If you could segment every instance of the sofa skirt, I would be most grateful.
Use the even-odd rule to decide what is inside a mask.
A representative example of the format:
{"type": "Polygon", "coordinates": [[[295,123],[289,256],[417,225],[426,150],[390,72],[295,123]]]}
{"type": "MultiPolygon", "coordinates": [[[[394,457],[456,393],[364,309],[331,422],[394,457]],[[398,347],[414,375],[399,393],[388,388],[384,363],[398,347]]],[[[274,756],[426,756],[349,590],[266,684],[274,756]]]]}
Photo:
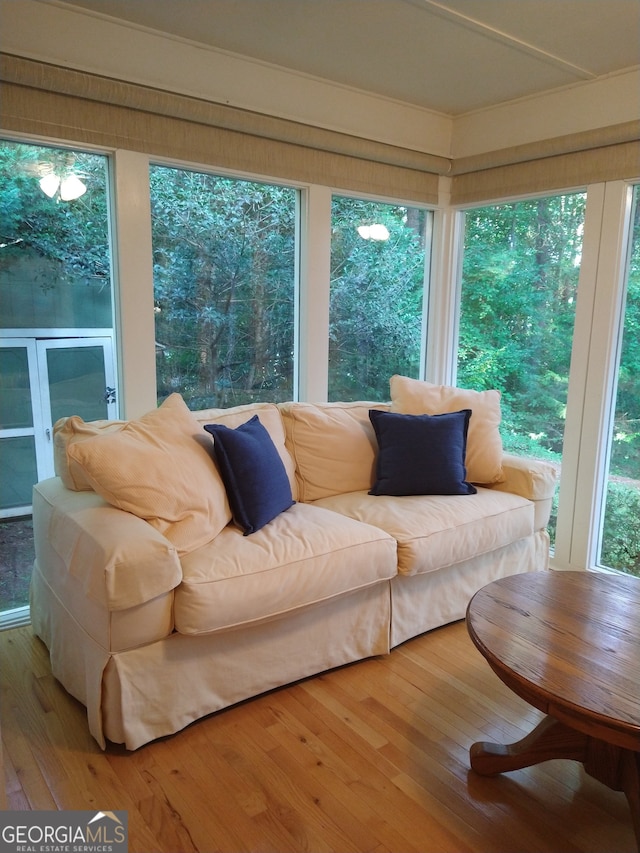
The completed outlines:
{"type": "Polygon", "coordinates": [[[491,552],[477,556],[472,559],[429,572],[415,575],[398,575],[391,580],[392,617],[390,643],[392,648],[417,635],[465,617],[467,605],[471,598],[480,588],[497,579],[515,574],[548,569],[549,547],[549,537],[545,529],[491,552]]]}
{"type": "Polygon", "coordinates": [[[359,659],[389,652],[390,589],[387,581],[290,613],[285,617],[223,632],[195,637],[174,633],[151,644],[111,654],[99,646],[72,617],[35,566],[31,592],[33,630],[49,648],[53,674],[71,694],[86,706],[90,732],[104,750],[107,740],[123,744],[132,751],[157,738],[174,733],[206,715],[272,689],[359,659]]]}

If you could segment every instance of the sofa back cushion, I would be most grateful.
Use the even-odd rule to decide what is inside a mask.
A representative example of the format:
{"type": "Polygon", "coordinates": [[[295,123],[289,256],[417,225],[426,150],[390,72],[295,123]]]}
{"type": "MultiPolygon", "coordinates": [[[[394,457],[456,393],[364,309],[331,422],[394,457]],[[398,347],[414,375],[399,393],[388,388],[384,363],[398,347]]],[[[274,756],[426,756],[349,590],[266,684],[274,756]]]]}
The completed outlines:
{"type": "Polygon", "coordinates": [[[220,424],[233,429],[249,421],[254,415],[258,415],[260,422],[269,434],[284,465],[291,488],[293,499],[297,499],[297,488],[295,472],[295,464],[285,444],[285,431],[281,414],[277,405],[268,402],[242,405],[226,409],[216,408],[194,411],[193,415],[202,426],[203,430],[206,424],[220,424]]]}
{"type": "Polygon", "coordinates": [[[502,465],[503,448],[499,427],[501,419],[500,394],[497,390],[476,391],[441,385],[437,385],[403,376],[395,375],[390,379],[391,411],[404,414],[427,414],[431,415],[454,412],[465,409],[471,409],[472,413],[469,423],[466,451],[467,480],[472,483],[486,485],[498,483],[504,480],[502,465]]]}
{"type": "Polygon", "coordinates": [[[224,486],[213,458],[211,441],[179,395],[173,393],[159,408],[134,421],[130,421],[119,430],[107,432],[72,443],[68,448],[68,454],[81,469],[95,492],[112,505],[145,519],[171,542],[182,555],[212,540],[231,521],[231,512],[224,486]]]}
{"type": "Polygon", "coordinates": [[[119,420],[101,420],[86,422],[79,416],[75,415],[68,417],[60,418],[54,425],[53,429],[54,437],[54,468],[56,475],[60,477],[65,487],[73,491],[92,491],[93,489],[82,468],[68,453],[68,448],[77,442],[97,436],[120,431],[125,425],[127,421],[119,420]]]}
{"type": "MultiPolygon", "coordinates": [[[[99,420],[88,422],[76,415],[59,419],[54,426],[54,462],[55,472],[62,480],[66,488],[75,491],[92,491],[93,489],[83,470],[68,453],[68,448],[77,442],[93,437],[119,431],[127,424],[127,420],[99,420]]],[[[192,415],[202,427],[205,436],[204,425],[210,423],[219,423],[233,429],[246,422],[256,414],[271,437],[282,460],[291,486],[294,498],[296,489],[295,464],[285,445],[285,431],[280,411],[275,404],[266,402],[238,406],[225,409],[215,408],[193,411],[192,415]]]]}
{"type": "Polygon", "coordinates": [[[285,427],[287,447],[295,462],[298,500],[307,502],[338,494],[370,489],[374,481],[377,450],[377,442],[369,417],[369,409],[389,410],[388,404],[363,402],[337,403],[283,403],[279,405],[285,427]]]}

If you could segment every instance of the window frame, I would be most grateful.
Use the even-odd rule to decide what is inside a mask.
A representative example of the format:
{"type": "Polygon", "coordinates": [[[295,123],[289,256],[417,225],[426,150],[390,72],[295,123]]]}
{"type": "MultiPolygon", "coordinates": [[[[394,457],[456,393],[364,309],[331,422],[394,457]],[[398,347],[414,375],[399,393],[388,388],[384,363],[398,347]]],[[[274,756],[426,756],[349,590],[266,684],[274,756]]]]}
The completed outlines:
{"type": "MultiPolygon", "coordinates": [[[[154,257],[151,188],[151,176],[154,169],[186,174],[209,179],[224,181],[230,184],[265,187],[271,187],[277,190],[285,190],[291,193],[291,208],[294,231],[292,250],[293,254],[292,272],[293,284],[293,292],[291,296],[291,343],[293,350],[290,375],[291,379],[290,395],[285,399],[297,399],[300,371],[299,360],[300,338],[299,333],[300,311],[300,292],[301,212],[303,208],[301,198],[304,190],[291,182],[257,176],[240,175],[224,169],[217,169],[210,166],[204,168],[183,163],[177,164],[161,158],[148,158],[147,177],[149,185],[149,213],[152,236],[151,244],[152,262],[154,257]]],[[[156,406],[160,398],[157,379],[157,364],[154,359],[154,374],[156,386],[156,406]]],[[[240,400],[236,405],[241,405],[243,393],[249,392],[246,388],[237,388],[233,390],[239,394],[240,400]]],[[[206,207],[213,211],[213,202],[217,195],[213,192],[206,207]]],[[[156,281],[153,285],[154,307],[157,303],[156,281]]],[[[217,406],[222,404],[211,395],[210,405],[217,406]]],[[[157,325],[154,320],[154,336],[159,333],[157,325]]],[[[185,398],[190,406],[194,404],[185,393],[185,398]]],[[[154,319],[158,309],[154,308],[154,319]]],[[[251,402],[245,398],[244,404],[251,402]]]]}
{"type": "MultiPolygon", "coordinates": [[[[467,209],[586,191],[585,221],[569,377],[562,469],[560,480],[555,546],[550,559],[550,567],[559,570],[613,571],[598,563],[608,471],[609,445],[615,408],[615,396],[620,344],[624,318],[625,277],[631,229],[631,208],[634,188],[639,179],[626,179],[470,203],[453,208],[462,221],[467,209]]],[[[457,235],[457,261],[451,265],[454,275],[449,302],[454,307],[448,318],[448,334],[454,342],[449,354],[453,362],[450,383],[456,383],[456,357],[461,300],[464,222],[449,229],[457,235]]],[[[445,352],[443,366],[447,364],[445,352]]]]}
{"type": "MultiPolygon", "coordinates": [[[[570,483],[564,486],[570,500],[565,499],[564,515],[567,527],[571,517],[572,529],[562,552],[554,561],[554,566],[562,568],[586,568],[592,570],[613,571],[598,563],[609,468],[609,448],[614,422],[618,370],[623,327],[626,290],[626,274],[631,234],[631,218],[634,181],[616,181],[591,186],[593,204],[589,208],[589,196],[585,224],[585,243],[588,231],[599,236],[596,253],[593,244],[584,271],[584,290],[579,292],[578,309],[581,313],[579,334],[573,336],[577,351],[572,356],[572,361],[583,365],[583,382],[580,388],[573,387],[574,397],[567,419],[571,413],[573,431],[579,430],[579,439],[573,447],[572,476],[570,483]],[[589,293],[589,307],[579,305],[582,292],[589,293]],[[587,353],[584,344],[588,339],[589,345],[587,353]]],[[[579,288],[583,282],[582,267],[579,288]]]]}
{"type": "Polygon", "coordinates": [[[439,326],[431,321],[430,311],[433,295],[432,290],[433,275],[436,267],[434,244],[436,236],[436,218],[439,211],[429,204],[398,200],[376,195],[357,193],[335,188],[330,190],[328,216],[329,214],[329,229],[328,262],[326,274],[327,287],[326,342],[326,379],[323,400],[329,399],[329,341],[330,319],[332,237],[333,229],[333,201],[337,198],[358,200],[393,207],[400,207],[423,210],[426,214],[424,240],[424,253],[421,308],[420,351],[418,359],[418,379],[425,380],[429,366],[429,358],[437,352],[435,347],[429,347],[430,329],[435,329],[439,326]]]}
{"type": "MultiPolygon", "coordinates": [[[[27,335],[33,342],[29,347],[29,373],[33,387],[37,370],[37,357],[36,352],[41,341],[50,341],[51,345],[63,338],[72,338],[78,341],[105,338],[113,345],[111,362],[115,355],[115,365],[108,364],[107,371],[113,366],[117,374],[116,387],[116,416],[120,416],[124,369],[120,330],[119,296],[121,289],[119,274],[118,216],[119,208],[116,196],[116,159],[114,150],[80,141],[2,130],[0,135],[3,142],[74,151],[79,151],[104,157],[106,162],[107,224],[107,239],[109,251],[112,310],[111,327],[84,329],[80,327],[33,328],[3,329],[3,338],[10,347],[14,341],[23,339],[27,335]]],[[[28,604],[0,612],[0,630],[22,626],[29,623],[29,608],[28,604]]],[[[42,408],[40,402],[36,407],[39,413],[34,413],[33,431],[44,431],[45,423],[40,414],[42,408]]],[[[42,463],[42,471],[47,469],[37,440],[35,446],[37,464],[42,463]]],[[[11,509],[12,516],[18,508],[28,516],[32,510],[31,504],[11,509]]],[[[3,520],[9,516],[1,510],[0,516],[3,520]]]]}

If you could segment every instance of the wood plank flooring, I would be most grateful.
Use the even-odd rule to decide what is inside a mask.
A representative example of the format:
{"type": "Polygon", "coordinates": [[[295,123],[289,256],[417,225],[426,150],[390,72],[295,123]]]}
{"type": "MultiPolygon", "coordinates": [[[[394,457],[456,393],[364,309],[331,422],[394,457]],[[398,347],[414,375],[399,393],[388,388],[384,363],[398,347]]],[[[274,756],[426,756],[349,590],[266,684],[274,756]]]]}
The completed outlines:
{"type": "Polygon", "coordinates": [[[468,749],[475,740],[517,741],[542,717],[501,684],[468,639],[464,623],[455,623],[405,643],[387,656],[363,661],[278,690],[201,720],[174,736],[154,742],[132,753],[112,744],[103,753],[88,734],[85,711],[52,677],[46,649],[27,627],[0,632],[1,729],[6,790],[4,809],[128,810],[130,853],[434,853],[438,851],[490,853],[631,853],[636,847],[626,799],[591,778],[574,762],[554,761],[492,779],[479,777],[469,770],[468,749]]]}

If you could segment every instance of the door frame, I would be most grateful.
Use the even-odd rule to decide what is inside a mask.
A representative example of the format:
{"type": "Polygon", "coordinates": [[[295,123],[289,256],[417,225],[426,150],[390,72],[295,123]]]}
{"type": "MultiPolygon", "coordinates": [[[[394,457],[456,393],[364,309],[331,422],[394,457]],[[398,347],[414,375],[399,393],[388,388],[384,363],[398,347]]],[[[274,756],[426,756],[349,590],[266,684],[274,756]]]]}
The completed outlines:
{"type": "MultiPolygon", "coordinates": [[[[32,427],[0,430],[0,438],[7,438],[33,435],[38,481],[54,476],[53,433],[46,353],[50,349],[90,346],[102,346],[104,355],[105,380],[106,386],[115,390],[115,397],[107,403],[107,418],[117,417],[117,374],[115,364],[114,335],[112,329],[58,329],[54,330],[32,329],[3,329],[0,333],[0,347],[24,347],[26,351],[31,395],[32,427]]],[[[32,514],[32,505],[27,505],[0,509],[0,520],[32,514]]]]}
{"type": "MultiPolygon", "coordinates": [[[[47,449],[40,453],[36,452],[39,466],[41,456],[45,459],[42,470],[38,466],[38,480],[55,476],[53,448],[53,425],[51,410],[50,387],[47,353],[51,350],[102,346],[105,378],[105,401],[107,406],[106,419],[115,419],[117,412],[116,378],[113,356],[113,335],[107,336],[75,337],[36,339],[38,378],[38,388],[41,414],[42,430],[39,437],[47,449]],[[113,389],[114,393],[112,397],[106,398],[107,389],[113,389]]],[[[35,443],[38,444],[38,436],[35,443]]]]}
{"type": "MultiPolygon", "coordinates": [[[[42,408],[38,398],[38,403],[34,406],[34,390],[38,392],[39,384],[36,341],[34,338],[25,336],[17,337],[3,337],[0,340],[0,345],[3,349],[14,348],[25,348],[27,355],[27,366],[29,381],[31,408],[31,426],[5,429],[0,429],[0,440],[21,437],[33,437],[37,473],[47,469],[46,449],[42,442],[38,440],[38,436],[43,436],[45,428],[42,419],[42,408]]],[[[0,508],[0,519],[30,515],[32,511],[31,504],[6,508],[0,508]]],[[[0,471],[0,476],[5,475],[0,471]]]]}

